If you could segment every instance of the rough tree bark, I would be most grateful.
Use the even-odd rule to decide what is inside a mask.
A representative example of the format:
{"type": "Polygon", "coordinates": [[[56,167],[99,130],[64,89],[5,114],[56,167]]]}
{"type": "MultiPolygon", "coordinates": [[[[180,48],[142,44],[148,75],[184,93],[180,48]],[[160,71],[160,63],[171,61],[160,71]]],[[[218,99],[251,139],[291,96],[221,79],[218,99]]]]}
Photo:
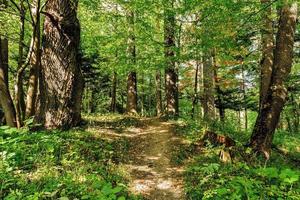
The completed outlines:
{"type": "Polygon", "coordinates": [[[165,4],[164,28],[165,50],[165,60],[166,64],[165,75],[166,102],[167,100],[166,114],[171,117],[177,117],[179,114],[178,101],[179,103],[178,96],[178,83],[177,85],[178,76],[175,64],[175,46],[176,48],[175,39],[175,14],[173,8],[174,1],[172,0],[167,0],[165,4]]]}
{"type": "Polygon", "coordinates": [[[156,112],[157,116],[161,116],[163,112],[162,97],[161,79],[161,70],[157,70],[155,79],[156,89],[156,112]]]}
{"type": "Polygon", "coordinates": [[[43,107],[37,117],[37,121],[43,124],[48,129],[59,128],[66,129],[78,125],[81,120],[81,106],[84,83],[80,68],[81,62],[79,51],[80,39],[80,26],[79,21],[77,18],[77,12],[78,0],[48,0],[44,14],[46,16],[44,26],[42,53],[41,82],[40,86],[41,88],[40,102],[43,107]]]}
{"type": "Polygon", "coordinates": [[[14,105],[9,91],[8,70],[8,41],[9,40],[0,38],[0,104],[4,112],[5,118],[7,125],[12,127],[16,127],[16,115],[14,105]]]}
{"type": "Polygon", "coordinates": [[[40,0],[34,0],[32,4],[33,6],[31,13],[32,13],[33,27],[33,33],[32,37],[33,47],[32,54],[30,58],[30,65],[31,65],[29,77],[27,96],[25,117],[27,118],[31,117],[35,115],[35,108],[37,95],[38,83],[38,79],[40,67],[41,60],[40,41],[40,0]]]}
{"type": "Polygon", "coordinates": [[[270,84],[272,72],[273,62],[274,39],[274,35],[272,17],[271,19],[272,13],[272,6],[270,6],[271,0],[261,0],[262,7],[266,7],[264,11],[263,13],[262,11],[263,26],[261,30],[262,40],[262,58],[261,63],[260,90],[260,98],[259,109],[260,107],[261,109],[264,98],[266,98],[268,89],[270,84]]]}
{"type": "MultiPolygon", "coordinates": [[[[131,71],[128,75],[127,80],[127,114],[137,114],[138,97],[137,92],[137,74],[135,71],[131,71]]],[[[134,21],[135,19],[134,12],[130,11],[127,17],[129,26],[128,33],[129,31],[128,46],[127,51],[129,59],[129,65],[133,67],[135,66],[136,62],[136,53],[135,38],[134,21]]]]}
{"type": "Polygon", "coordinates": [[[214,71],[213,60],[212,56],[208,55],[210,56],[205,56],[203,60],[204,63],[203,68],[203,78],[204,76],[203,83],[204,88],[203,101],[204,119],[208,120],[209,121],[213,121],[215,118],[215,107],[214,88],[214,71]]]}
{"type": "Polygon", "coordinates": [[[276,41],[276,45],[274,53],[273,66],[271,80],[268,89],[266,98],[263,99],[262,106],[253,131],[250,142],[250,145],[255,151],[263,153],[268,160],[268,156],[269,158],[274,133],[279,121],[281,112],[282,111],[287,99],[287,89],[285,85],[286,80],[291,70],[292,65],[293,61],[293,50],[295,34],[297,15],[297,3],[289,4],[285,3],[280,12],[279,28],[278,29],[276,41]]]}

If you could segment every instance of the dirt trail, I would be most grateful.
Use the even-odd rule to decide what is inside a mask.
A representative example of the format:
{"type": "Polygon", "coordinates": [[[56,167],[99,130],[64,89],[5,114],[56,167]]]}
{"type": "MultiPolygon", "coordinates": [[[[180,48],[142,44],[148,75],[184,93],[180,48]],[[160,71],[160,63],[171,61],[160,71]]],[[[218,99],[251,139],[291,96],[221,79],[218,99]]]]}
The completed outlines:
{"type": "Polygon", "coordinates": [[[176,136],[172,131],[172,124],[165,122],[159,122],[158,120],[154,120],[146,127],[142,129],[136,128],[128,131],[128,135],[131,144],[130,150],[129,161],[125,165],[131,177],[131,182],[129,186],[132,193],[141,195],[150,200],[180,200],[184,199],[183,184],[182,176],[183,168],[172,165],[171,161],[172,157],[172,153],[174,149],[183,142],[181,138],[176,136]]]}
{"type": "Polygon", "coordinates": [[[174,133],[174,124],[167,122],[162,122],[157,119],[143,119],[130,128],[120,127],[118,121],[94,121],[88,130],[93,131],[110,140],[118,140],[121,138],[125,139],[129,144],[129,150],[128,155],[124,155],[124,158],[119,166],[128,172],[130,181],[129,188],[130,192],[134,194],[141,195],[148,200],[184,200],[185,196],[183,190],[183,167],[173,164],[172,163],[172,158],[179,147],[185,143],[184,139],[174,133]]]}

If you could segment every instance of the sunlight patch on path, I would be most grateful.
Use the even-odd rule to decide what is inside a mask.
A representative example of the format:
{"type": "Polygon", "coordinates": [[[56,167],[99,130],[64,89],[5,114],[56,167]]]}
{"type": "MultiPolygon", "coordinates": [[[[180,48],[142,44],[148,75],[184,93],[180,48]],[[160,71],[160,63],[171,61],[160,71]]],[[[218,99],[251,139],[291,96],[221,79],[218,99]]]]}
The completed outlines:
{"type": "MultiPolygon", "coordinates": [[[[129,136],[129,138],[133,138],[129,162],[125,166],[129,172],[132,180],[129,187],[130,191],[135,194],[141,194],[148,199],[153,200],[169,200],[184,199],[183,184],[182,178],[183,168],[172,166],[171,161],[172,154],[175,146],[182,142],[181,138],[175,137],[171,130],[171,124],[159,122],[155,122],[148,127],[140,132],[136,132],[134,136],[129,136]]],[[[130,130],[127,134],[134,134],[130,130]]]]}

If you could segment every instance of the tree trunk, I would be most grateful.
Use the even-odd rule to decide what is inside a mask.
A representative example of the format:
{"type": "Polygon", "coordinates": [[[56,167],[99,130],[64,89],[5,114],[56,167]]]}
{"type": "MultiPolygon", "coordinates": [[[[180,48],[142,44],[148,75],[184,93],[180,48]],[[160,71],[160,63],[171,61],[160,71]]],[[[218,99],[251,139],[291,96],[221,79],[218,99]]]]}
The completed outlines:
{"type": "Polygon", "coordinates": [[[241,87],[243,98],[243,118],[244,128],[246,132],[248,129],[248,117],[247,102],[245,101],[247,101],[246,97],[247,99],[246,92],[247,94],[246,88],[247,90],[246,85],[246,80],[245,73],[243,65],[241,70],[242,78],[242,83],[241,87]]]}
{"type": "Polygon", "coordinates": [[[135,72],[130,72],[128,76],[127,83],[127,113],[130,114],[137,114],[137,80],[137,76],[135,72]]]}
{"type": "Polygon", "coordinates": [[[212,56],[207,56],[204,58],[203,73],[203,78],[204,76],[203,84],[204,88],[203,101],[204,119],[208,120],[209,121],[213,121],[215,118],[215,107],[214,88],[214,71],[213,60],[212,56]]]}
{"type": "Polygon", "coordinates": [[[77,16],[77,11],[78,1],[72,0],[49,0],[46,6],[46,11],[42,13],[46,15],[44,26],[42,62],[41,73],[42,89],[41,100],[44,112],[39,113],[38,119],[47,129],[58,128],[66,129],[78,125],[81,120],[81,106],[84,83],[80,68],[81,62],[79,53],[80,37],[80,25],[77,16]]]}
{"type": "Polygon", "coordinates": [[[12,127],[16,127],[16,117],[14,105],[9,91],[8,70],[8,40],[6,39],[1,39],[0,37],[0,106],[2,107],[7,125],[12,127]]]}
{"type": "Polygon", "coordinates": [[[197,59],[196,64],[195,74],[194,83],[194,92],[192,104],[192,118],[194,118],[195,112],[196,107],[198,103],[198,82],[199,66],[199,62],[197,59]]]}
{"type": "Polygon", "coordinates": [[[146,102],[145,95],[145,82],[144,73],[142,73],[141,76],[141,84],[140,86],[141,90],[140,95],[140,100],[141,114],[144,118],[145,114],[145,106],[146,102]]]}
{"type": "Polygon", "coordinates": [[[172,117],[176,117],[179,115],[178,100],[178,86],[177,84],[178,76],[175,64],[175,46],[176,48],[175,41],[175,14],[173,8],[173,4],[174,4],[173,0],[169,0],[166,2],[165,9],[164,27],[165,49],[165,55],[166,69],[165,71],[166,81],[165,85],[166,89],[166,96],[167,106],[166,111],[168,116],[172,117]]]}
{"type": "Polygon", "coordinates": [[[162,98],[161,81],[161,71],[159,70],[157,70],[156,75],[156,80],[155,78],[156,82],[156,112],[157,116],[161,116],[162,114],[162,98]]]}
{"type": "Polygon", "coordinates": [[[115,113],[116,111],[116,104],[117,98],[116,100],[117,94],[117,74],[114,70],[113,75],[112,83],[111,98],[111,109],[110,107],[111,112],[115,113]]]}
{"type": "Polygon", "coordinates": [[[280,14],[279,27],[277,35],[276,43],[276,47],[274,53],[274,57],[272,73],[270,85],[268,88],[267,96],[262,103],[262,108],[257,119],[255,127],[252,134],[250,142],[250,146],[256,151],[263,153],[268,160],[271,149],[272,142],[275,130],[278,124],[279,119],[287,98],[287,89],[285,85],[286,80],[291,70],[292,65],[293,61],[293,50],[295,34],[297,14],[297,3],[290,4],[286,3],[281,10],[280,14]]]}
{"type": "Polygon", "coordinates": [[[273,63],[274,37],[273,24],[271,16],[272,16],[272,6],[269,6],[271,2],[271,0],[261,0],[262,7],[267,7],[262,13],[263,24],[263,28],[261,29],[262,39],[262,57],[261,64],[260,95],[260,101],[259,108],[261,109],[264,98],[266,98],[268,89],[270,85],[271,78],[272,72],[273,63]]]}
{"type": "Polygon", "coordinates": [[[223,99],[223,92],[220,86],[220,83],[217,72],[217,69],[215,69],[214,72],[214,76],[215,76],[214,78],[216,86],[217,102],[219,113],[220,120],[221,122],[225,122],[225,111],[223,99]]]}
{"type": "Polygon", "coordinates": [[[26,106],[26,116],[24,117],[28,118],[31,117],[35,115],[35,109],[37,93],[38,85],[38,79],[40,67],[41,58],[40,43],[40,0],[34,0],[33,3],[34,7],[33,7],[31,12],[33,17],[33,37],[32,35],[33,43],[33,49],[32,54],[30,58],[30,66],[31,64],[29,79],[26,106]]]}
{"type": "MultiPolygon", "coordinates": [[[[137,75],[135,71],[131,71],[128,75],[127,84],[127,113],[131,115],[132,114],[137,114],[137,106],[138,102],[137,91],[137,75]]],[[[134,27],[135,25],[134,23],[135,17],[133,12],[130,12],[127,17],[129,25],[129,28],[128,33],[129,31],[128,46],[127,51],[129,59],[129,65],[133,68],[135,68],[136,60],[136,55],[135,36],[135,31],[134,27]]]]}
{"type": "Polygon", "coordinates": [[[15,93],[16,119],[18,128],[22,127],[23,125],[24,116],[26,108],[24,97],[23,80],[24,70],[22,70],[23,66],[24,46],[25,26],[25,13],[24,0],[20,0],[20,31],[19,36],[20,34],[19,43],[19,49],[18,68],[17,74],[16,76],[15,93]]]}

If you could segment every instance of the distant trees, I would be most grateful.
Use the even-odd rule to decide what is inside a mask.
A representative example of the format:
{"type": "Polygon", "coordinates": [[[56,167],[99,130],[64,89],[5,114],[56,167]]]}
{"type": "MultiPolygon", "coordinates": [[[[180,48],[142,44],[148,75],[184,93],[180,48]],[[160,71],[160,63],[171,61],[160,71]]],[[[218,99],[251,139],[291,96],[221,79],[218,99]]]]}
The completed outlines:
{"type": "MultiPolygon", "coordinates": [[[[218,118],[223,124],[230,118],[237,118],[237,123],[245,127],[245,132],[248,126],[247,115],[243,118],[243,113],[258,111],[259,115],[250,142],[251,146],[259,151],[268,151],[275,130],[278,125],[279,116],[287,99],[287,90],[296,91],[289,98],[289,104],[282,118],[282,127],[293,131],[299,129],[299,117],[292,119],[292,115],[299,116],[299,108],[297,82],[289,78],[289,87],[285,84],[292,65],[293,42],[295,31],[295,6],[287,3],[281,10],[276,42],[274,38],[274,20],[271,16],[276,13],[271,9],[281,6],[269,0],[260,0],[261,5],[229,2],[225,4],[211,1],[202,4],[197,1],[184,2],[171,0],[153,2],[140,0],[128,1],[80,1],[80,11],[77,18],[78,0],[22,0],[14,1],[1,1],[0,12],[1,61],[0,76],[1,109],[5,111],[7,125],[22,127],[24,120],[33,118],[47,128],[69,128],[80,123],[82,107],[88,113],[110,111],[137,115],[140,111],[142,116],[165,115],[171,118],[179,116],[179,107],[181,114],[204,119],[208,122],[216,122],[218,118]],[[6,37],[11,41],[10,54],[6,54],[8,46],[6,37]],[[7,78],[9,73],[13,74],[14,80],[7,78]],[[14,22],[13,26],[8,26],[7,20],[14,22]],[[257,80],[259,80],[260,90],[257,90],[257,80]],[[254,10],[262,14],[253,15],[254,10]],[[81,28],[78,18],[83,21],[81,28]],[[84,81],[87,86],[83,92],[84,81]],[[83,81],[81,70],[85,76],[83,81]],[[14,83],[15,91],[11,90],[14,83]],[[41,42],[41,32],[44,36],[41,42]],[[259,91],[259,101],[256,95],[259,91]],[[261,29],[261,33],[254,30],[261,29]],[[84,95],[84,102],[80,101],[84,95]],[[262,24],[257,23],[261,19],[262,24]],[[262,49],[260,53],[260,41],[262,49]],[[7,65],[9,59],[11,64],[7,65]]],[[[294,73],[292,77],[296,80],[298,76],[294,73]]]]}

